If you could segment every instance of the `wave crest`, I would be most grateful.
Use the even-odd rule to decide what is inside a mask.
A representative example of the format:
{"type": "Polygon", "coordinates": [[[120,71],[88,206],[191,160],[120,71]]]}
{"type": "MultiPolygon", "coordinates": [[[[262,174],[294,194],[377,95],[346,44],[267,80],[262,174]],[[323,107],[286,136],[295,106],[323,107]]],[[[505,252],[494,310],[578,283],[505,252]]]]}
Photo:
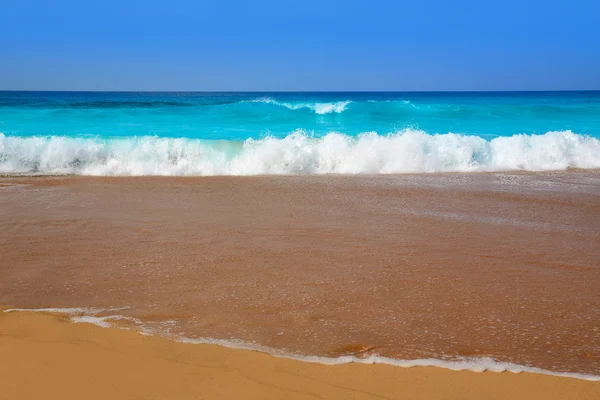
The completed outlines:
{"type": "Polygon", "coordinates": [[[322,103],[318,102],[314,103],[299,103],[279,102],[274,99],[270,98],[262,98],[251,101],[255,103],[259,103],[270,104],[280,106],[293,110],[307,109],[311,110],[317,114],[322,115],[336,113],[341,113],[345,111],[347,106],[353,102],[349,100],[329,103],[322,103]]]}
{"type": "Polygon", "coordinates": [[[324,174],[332,173],[349,174],[379,174],[524,170],[529,171],[562,170],[569,168],[600,168],[600,140],[568,131],[549,132],[542,135],[517,135],[486,140],[480,137],[455,134],[430,134],[416,130],[406,130],[385,136],[370,132],[354,137],[332,132],[321,138],[314,138],[301,131],[297,131],[284,138],[249,139],[243,142],[227,141],[207,141],[181,138],[137,137],[114,139],[80,138],[55,136],[39,137],[20,137],[0,135],[0,173],[25,173],[124,176],[155,175],[199,175],[324,174]]]}

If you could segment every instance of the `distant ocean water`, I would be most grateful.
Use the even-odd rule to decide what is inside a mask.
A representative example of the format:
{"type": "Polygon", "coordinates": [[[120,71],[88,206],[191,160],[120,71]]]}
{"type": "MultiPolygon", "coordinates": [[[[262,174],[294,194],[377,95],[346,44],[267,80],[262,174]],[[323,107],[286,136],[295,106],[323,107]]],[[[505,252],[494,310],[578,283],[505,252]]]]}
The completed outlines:
{"type": "Polygon", "coordinates": [[[0,92],[0,173],[110,175],[240,175],[277,174],[457,172],[517,170],[535,171],[574,168],[600,168],[600,91],[583,92],[367,93],[131,93],[105,92],[0,92]]]}

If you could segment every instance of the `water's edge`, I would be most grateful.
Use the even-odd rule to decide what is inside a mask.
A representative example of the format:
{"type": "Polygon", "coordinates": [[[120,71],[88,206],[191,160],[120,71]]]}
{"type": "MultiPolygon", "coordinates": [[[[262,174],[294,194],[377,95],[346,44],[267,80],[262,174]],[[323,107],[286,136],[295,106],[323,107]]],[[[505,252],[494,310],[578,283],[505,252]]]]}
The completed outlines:
{"type": "Polygon", "coordinates": [[[364,358],[353,356],[327,357],[310,355],[298,355],[284,352],[270,347],[249,343],[239,340],[229,340],[210,338],[189,338],[181,336],[170,336],[160,335],[145,325],[138,319],[117,314],[100,315],[128,308],[111,308],[107,309],[78,307],[72,308],[44,308],[38,309],[16,308],[3,309],[4,313],[19,312],[29,312],[66,315],[72,323],[90,323],[103,328],[115,328],[133,330],[143,335],[156,336],[182,343],[215,345],[227,348],[261,352],[276,357],[326,365],[336,365],[353,363],[364,364],[385,364],[404,368],[419,367],[434,367],[457,371],[469,371],[479,373],[489,371],[499,373],[505,372],[518,373],[529,373],[600,382],[600,375],[551,371],[535,367],[499,361],[492,358],[476,357],[463,358],[451,361],[433,358],[409,360],[395,359],[374,354],[364,358]],[[110,321],[127,321],[129,325],[116,325],[110,321]]]}

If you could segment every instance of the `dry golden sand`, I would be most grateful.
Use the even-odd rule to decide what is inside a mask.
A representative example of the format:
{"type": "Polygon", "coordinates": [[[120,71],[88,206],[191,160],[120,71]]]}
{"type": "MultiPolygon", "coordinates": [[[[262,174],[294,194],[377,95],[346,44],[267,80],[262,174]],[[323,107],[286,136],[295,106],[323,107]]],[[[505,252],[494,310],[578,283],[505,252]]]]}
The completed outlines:
{"type": "Polygon", "coordinates": [[[73,324],[58,316],[20,312],[0,313],[0,400],[36,399],[59,400],[100,399],[104,400],[163,399],[388,399],[509,399],[513,400],[600,399],[600,383],[567,378],[531,374],[458,372],[429,367],[404,368],[382,365],[351,364],[328,366],[278,358],[258,352],[228,349],[213,345],[184,344],[116,329],[104,329],[88,324],[73,324]]]}

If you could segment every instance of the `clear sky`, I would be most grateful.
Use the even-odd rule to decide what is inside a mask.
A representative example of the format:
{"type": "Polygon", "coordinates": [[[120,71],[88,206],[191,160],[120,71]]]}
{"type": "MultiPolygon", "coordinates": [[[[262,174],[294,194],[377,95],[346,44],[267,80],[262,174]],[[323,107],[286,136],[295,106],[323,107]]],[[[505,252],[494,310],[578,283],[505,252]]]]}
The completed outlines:
{"type": "Polygon", "coordinates": [[[0,89],[65,90],[378,90],[501,90],[600,89],[600,0],[447,0],[360,0],[333,1],[329,0],[169,0],[100,0],[96,1],[38,0],[0,0],[0,89]]]}

